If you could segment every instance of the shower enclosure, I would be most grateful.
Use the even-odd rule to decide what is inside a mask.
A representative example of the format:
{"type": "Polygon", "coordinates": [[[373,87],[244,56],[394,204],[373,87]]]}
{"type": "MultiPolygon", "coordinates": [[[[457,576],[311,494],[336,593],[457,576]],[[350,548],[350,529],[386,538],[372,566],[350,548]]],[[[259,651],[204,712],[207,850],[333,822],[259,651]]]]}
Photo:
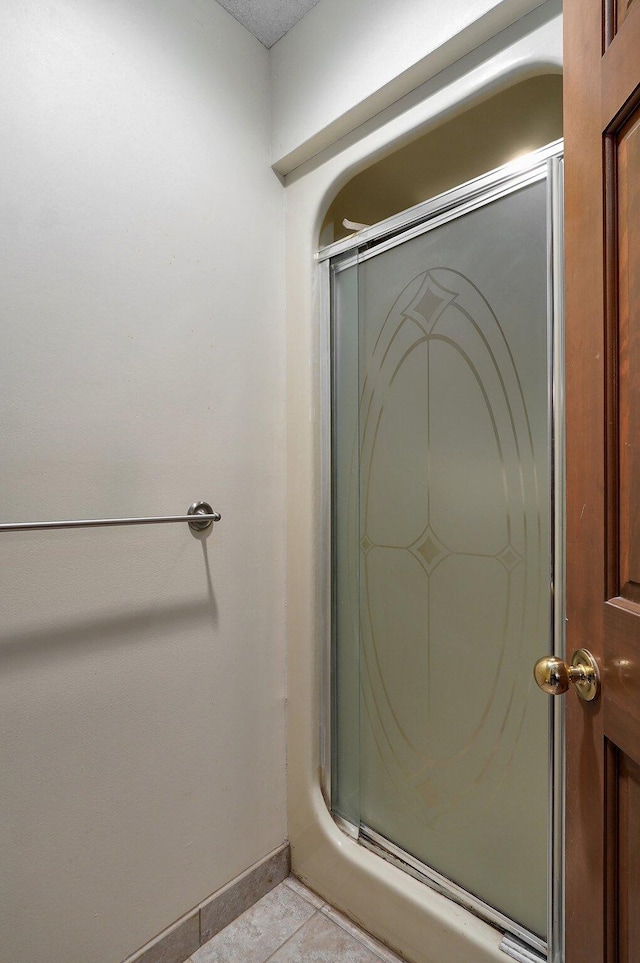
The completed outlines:
{"type": "Polygon", "coordinates": [[[562,947],[562,708],[541,697],[532,680],[535,659],[550,651],[563,652],[562,575],[562,344],[560,320],[561,145],[560,141],[323,250],[320,255],[330,318],[331,362],[331,581],[332,635],[326,706],[325,790],[336,822],[363,844],[491,922],[504,933],[503,948],[516,959],[560,959],[562,947]]]}

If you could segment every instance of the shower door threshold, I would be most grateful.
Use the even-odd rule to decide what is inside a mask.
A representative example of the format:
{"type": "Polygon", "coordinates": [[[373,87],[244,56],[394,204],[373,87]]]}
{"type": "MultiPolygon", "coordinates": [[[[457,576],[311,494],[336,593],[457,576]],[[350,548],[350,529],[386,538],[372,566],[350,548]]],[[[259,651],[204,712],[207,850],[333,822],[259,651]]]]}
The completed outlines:
{"type": "Polygon", "coordinates": [[[358,832],[358,842],[363,846],[456,903],[503,932],[504,938],[500,947],[508,956],[524,963],[546,963],[548,958],[546,942],[536,935],[498,911],[451,880],[420,861],[369,827],[361,825],[358,832]]]}

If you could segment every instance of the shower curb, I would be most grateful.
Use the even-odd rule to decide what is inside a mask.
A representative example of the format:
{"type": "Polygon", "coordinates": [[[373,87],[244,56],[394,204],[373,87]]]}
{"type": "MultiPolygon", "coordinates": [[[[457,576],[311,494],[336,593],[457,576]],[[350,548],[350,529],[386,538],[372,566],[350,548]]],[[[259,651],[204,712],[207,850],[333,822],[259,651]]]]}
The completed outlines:
{"type": "Polygon", "coordinates": [[[290,845],[285,843],[226,884],[126,959],[122,963],[183,963],[193,953],[286,878],[290,871],[290,845]]]}

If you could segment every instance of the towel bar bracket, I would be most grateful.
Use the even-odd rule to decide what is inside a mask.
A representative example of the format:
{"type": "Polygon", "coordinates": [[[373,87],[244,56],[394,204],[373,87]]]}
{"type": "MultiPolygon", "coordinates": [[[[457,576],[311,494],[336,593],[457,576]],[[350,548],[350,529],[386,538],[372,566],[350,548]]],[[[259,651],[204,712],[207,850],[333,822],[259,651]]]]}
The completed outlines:
{"type": "Polygon", "coordinates": [[[192,504],[188,510],[187,514],[195,518],[188,523],[191,530],[195,532],[200,532],[205,531],[212,526],[214,521],[219,521],[221,517],[219,513],[215,512],[207,502],[203,501],[197,501],[192,504]],[[200,518],[196,521],[195,516],[209,516],[204,518],[200,518]]]}

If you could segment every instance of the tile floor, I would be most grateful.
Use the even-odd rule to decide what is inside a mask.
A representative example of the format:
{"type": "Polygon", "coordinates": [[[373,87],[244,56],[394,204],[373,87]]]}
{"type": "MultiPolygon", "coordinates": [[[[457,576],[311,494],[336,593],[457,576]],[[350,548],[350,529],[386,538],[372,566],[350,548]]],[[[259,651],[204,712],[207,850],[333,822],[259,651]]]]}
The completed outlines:
{"type": "Polygon", "coordinates": [[[398,963],[402,963],[401,959],[360,929],[305,887],[291,875],[193,954],[185,963],[299,963],[398,963]]]}

